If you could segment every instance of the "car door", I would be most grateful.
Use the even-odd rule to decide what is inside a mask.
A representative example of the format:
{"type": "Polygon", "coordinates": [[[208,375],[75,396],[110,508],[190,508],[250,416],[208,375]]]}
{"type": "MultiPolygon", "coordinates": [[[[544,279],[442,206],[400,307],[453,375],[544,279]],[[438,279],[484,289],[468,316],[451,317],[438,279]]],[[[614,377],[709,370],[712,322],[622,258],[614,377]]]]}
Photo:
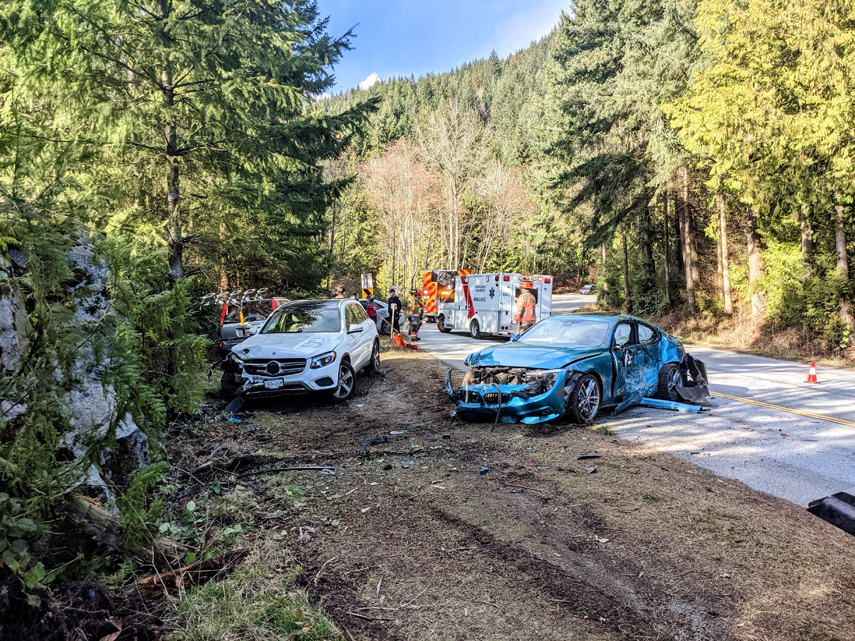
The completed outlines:
{"type": "Polygon", "coordinates": [[[370,318],[361,306],[355,306],[354,311],[354,315],[357,322],[363,327],[363,332],[357,336],[360,344],[361,355],[360,366],[367,365],[370,360],[377,332],[375,324],[370,318]]]}
{"type": "Polygon", "coordinates": [[[365,337],[369,334],[363,323],[364,310],[356,303],[348,303],[345,308],[345,314],[346,330],[349,341],[349,348],[353,367],[357,370],[364,366],[366,359],[365,337]],[[355,325],[361,327],[362,331],[352,332],[350,328],[355,325]]]}
{"type": "Polygon", "coordinates": [[[637,342],[635,324],[631,321],[620,321],[616,326],[613,334],[611,351],[614,371],[612,390],[612,398],[616,400],[620,399],[628,394],[644,393],[643,364],[643,358],[640,347],[637,342]]]}
{"type": "Polygon", "coordinates": [[[639,322],[636,327],[639,346],[641,351],[640,355],[643,361],[642,365],[643,371],[642,376],[648,393],[652,393],[658,385],[660,367],[664,363],[660,363],[660,346],[661,334],[658,330],[643,323],[639,322]]]}

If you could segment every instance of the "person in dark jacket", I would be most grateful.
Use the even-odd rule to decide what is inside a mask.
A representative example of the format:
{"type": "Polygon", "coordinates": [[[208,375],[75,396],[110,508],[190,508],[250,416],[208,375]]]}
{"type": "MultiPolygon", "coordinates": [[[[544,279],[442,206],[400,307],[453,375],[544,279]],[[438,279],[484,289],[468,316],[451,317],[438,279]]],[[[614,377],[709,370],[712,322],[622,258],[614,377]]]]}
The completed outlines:
{"type": "Polygon", "coordinates": [[[403,306],[398,294],[400,290],[398,287],[392,287],[390,291],[390,296],[387,302],[389,309],[389,314],[391,318],[393,329],[400,332],[400,316],[403,306]]]}

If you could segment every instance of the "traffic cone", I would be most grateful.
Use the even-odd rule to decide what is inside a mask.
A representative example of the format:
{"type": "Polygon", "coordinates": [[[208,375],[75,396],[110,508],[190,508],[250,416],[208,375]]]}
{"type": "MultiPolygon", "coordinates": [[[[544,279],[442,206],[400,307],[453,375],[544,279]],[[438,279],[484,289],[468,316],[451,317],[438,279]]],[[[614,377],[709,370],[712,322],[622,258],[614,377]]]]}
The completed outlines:
{"type": "Polygon", "coordinates": [[[810,367],[809,374],[807,379],[807,383],[818,383],[816,373],[816,369],[815,362],[811,362],[810,367]]]}

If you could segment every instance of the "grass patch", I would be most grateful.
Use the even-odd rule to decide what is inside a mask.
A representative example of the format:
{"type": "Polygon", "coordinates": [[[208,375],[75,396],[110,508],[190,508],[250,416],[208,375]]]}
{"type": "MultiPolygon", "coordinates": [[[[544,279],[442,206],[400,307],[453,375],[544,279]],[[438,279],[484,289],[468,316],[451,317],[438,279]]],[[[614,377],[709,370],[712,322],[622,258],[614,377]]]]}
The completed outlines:
{"type": "Polygon", "coordinates": [[[254,555],[255,560],[221,580],[213,580],[203,586],[181,593],[176,601],[176,626],[182,628],[168,637],[172,641],[344,641],[342,635],[324,614],[310,603],[306,591],[293,587],[292,580],[302,570],[277,542],[268,541],[259,543],[254,555]]]}
{"type": "Polygon", "coordinates": [[[599,427],[589,429],[593,432],[605,436],[611,436],[615,434],[612,430],[605,426],[597,426],[599,427]]]}

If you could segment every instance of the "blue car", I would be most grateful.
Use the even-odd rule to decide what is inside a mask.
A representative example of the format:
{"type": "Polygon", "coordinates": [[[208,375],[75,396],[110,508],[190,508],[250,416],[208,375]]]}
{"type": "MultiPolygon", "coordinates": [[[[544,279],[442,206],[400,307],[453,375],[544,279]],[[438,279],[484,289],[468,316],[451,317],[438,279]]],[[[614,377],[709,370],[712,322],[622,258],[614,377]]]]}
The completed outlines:
{"type": "Polygon", "coordinates": [[[614,313],[586,313],[551,317],[536,324],[523,334],[513,336],[509,343],[490,347],[470,355],[464,363],[470,367],[461,386],[453,387],[450,371],[446,381],[446,391],[457,404],[457,415],[466,420],[489,420],[530,424],[544,422],[566,415],[576,423],[591,423],[603,409],[611,408],[620,411],[650,396],[668,401],[704,404],[708,395],[706,369],[703,363],[687,355],[682,342],[637,317],[614,313]]]}

